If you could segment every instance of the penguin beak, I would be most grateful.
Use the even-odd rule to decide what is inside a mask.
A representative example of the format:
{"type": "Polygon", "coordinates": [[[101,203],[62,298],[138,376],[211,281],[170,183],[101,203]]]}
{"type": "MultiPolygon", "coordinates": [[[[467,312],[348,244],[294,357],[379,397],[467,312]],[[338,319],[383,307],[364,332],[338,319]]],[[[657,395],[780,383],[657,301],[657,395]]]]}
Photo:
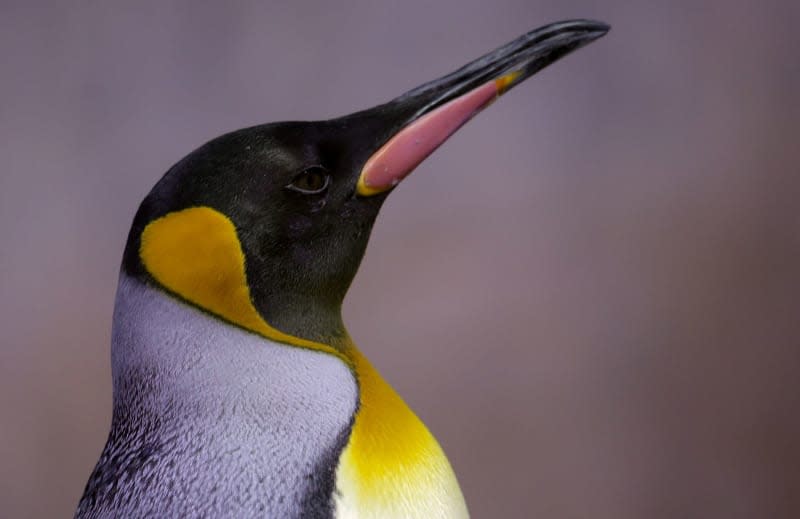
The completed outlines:
{"type": "Polygon", "coordinates": [[[532,31],[448,75],[416,88],[390,102],[357,115],[376,115],[382,120],[390,119],[393,123],[378,148],[365,162],[358,178],[356,191],[359,196],[370,196],[387,191],[395,186],[460,127],[503,94],[535,73],[573,51],[603,36],[611,27],[598,21],[574,20],[555,23],[532,31]]]}

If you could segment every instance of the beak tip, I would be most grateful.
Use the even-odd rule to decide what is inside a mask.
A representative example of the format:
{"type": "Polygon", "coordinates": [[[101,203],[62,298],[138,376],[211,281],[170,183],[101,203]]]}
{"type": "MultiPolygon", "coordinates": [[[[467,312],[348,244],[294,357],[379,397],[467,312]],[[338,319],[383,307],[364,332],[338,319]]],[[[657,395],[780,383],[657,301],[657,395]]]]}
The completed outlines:
{"type": "Polygon", "coordinates": [[[611,27],[610,25],[604,22],[596,21],[592,21],[595,26],[593,29],[594,31],[601,32],[604,34],[610,31],[611,27]]]}
{"type": "Polygon", "coordinates": [[[571,20],[553,24],[555,26],[562,26],[559,28],[570,29],[578,31],[583,31],[591,33],[597,33],[606,34],[612,27],[607,23],[595,20],[581,19],[576,20],[571,20]]]}
{"type": "Polygon", "coordinates": [[[601,22],[595,22],[596,26],[590,30],[590,34],[593,40],[601,37],[607,34],[611,29],[611,25],[601,22]]]}
{"type": "Polygon", "coordinates": [[[603,22],[593,21],[590,29],[588,29],[586,36],[586,43],[594,41],[604,36],[611,30],[611,26],[603,22]]]}
{"type": "Polygon", "coordinates": [[[587,44],[603,36],[609,32],[611,28],[610,24],[594,20],[578,19],[559,22],[554,23],[542,29],[537,29],[531,33],[540,33],[550,34],[565,33],[570,34],[575,38],[580,40],[583,44],[587,44]]]}

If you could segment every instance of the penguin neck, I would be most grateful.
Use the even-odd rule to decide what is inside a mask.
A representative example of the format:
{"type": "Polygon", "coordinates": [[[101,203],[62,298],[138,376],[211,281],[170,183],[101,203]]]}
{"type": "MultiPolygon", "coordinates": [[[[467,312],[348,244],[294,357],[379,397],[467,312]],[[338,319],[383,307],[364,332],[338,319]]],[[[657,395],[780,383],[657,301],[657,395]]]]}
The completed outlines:
{"type": "Polygon", "coordinates": [[[254,305],[267,323],[274,328],[292,336],[301,338],[318,343],[330,345],[342,353],[349,342],[349,337],[343,322],[341,311],[341,300],[325,301],[318,297],[312,297],[302,294],[285,292],[275,294],[267,301],[255,299],[254,305]]]}

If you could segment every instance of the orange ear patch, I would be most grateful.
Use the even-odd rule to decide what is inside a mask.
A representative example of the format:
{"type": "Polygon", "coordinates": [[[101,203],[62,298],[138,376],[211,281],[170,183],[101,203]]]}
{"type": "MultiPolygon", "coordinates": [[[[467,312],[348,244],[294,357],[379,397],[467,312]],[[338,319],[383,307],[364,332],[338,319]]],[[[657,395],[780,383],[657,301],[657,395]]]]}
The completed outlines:
{"type": "Polygon", "coordinates": [[[140,258],[145,268],[161,285],[188,301],[228,321],[272,340],[326,352],[345,359],[343,355],[330,346],[286,334],[270,326],[261,316],[253,305],[246,277],[244,254],[233,222],[223,214],[209,207],[194,207],[168,214],[146,225],[141,237],[140,258]]]}

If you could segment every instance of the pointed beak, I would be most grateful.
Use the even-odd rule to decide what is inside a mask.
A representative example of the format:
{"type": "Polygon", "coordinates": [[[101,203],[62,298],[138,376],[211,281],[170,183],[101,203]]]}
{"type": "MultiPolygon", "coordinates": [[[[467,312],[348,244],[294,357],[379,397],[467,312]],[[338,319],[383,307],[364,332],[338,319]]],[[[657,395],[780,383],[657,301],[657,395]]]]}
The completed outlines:
{"type": "Polygon", "coordinates": [[[404,178],[461,126],[507,91],[558,59],[606,34],[610,27],[600,22],[583,20],[574,20],[551,24],[530,32],[446,76],[416,88],[390,102],[353,116],[369,116],[391,121],[391,129],[378,140],[377,149],[365,162],[357,181],[357,195],[370,196],[390,190],[404,178]]]}

